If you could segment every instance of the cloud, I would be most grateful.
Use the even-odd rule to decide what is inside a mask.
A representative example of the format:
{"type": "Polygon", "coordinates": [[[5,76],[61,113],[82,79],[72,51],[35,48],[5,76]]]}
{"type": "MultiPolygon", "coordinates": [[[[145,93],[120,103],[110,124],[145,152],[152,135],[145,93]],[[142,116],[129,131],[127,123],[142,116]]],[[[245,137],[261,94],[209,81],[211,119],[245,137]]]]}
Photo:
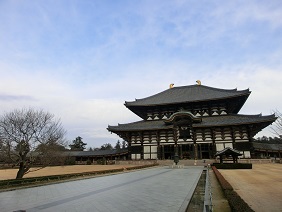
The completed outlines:
{"type": "Polygon", "coordinates": [[[31,96],[23,95],[14,95],[0,94],[0,102],[3,101],[18,101],[22,100],[31,101],[35,101],[36,99],[31,96]]]}
{"type": "Polygon", "coordinates": [[[281,42],[282,8],[279,1],[264,2],[250,1],[229,2],[225,1],[212,2],[208,1],[161,1],[146,1],[118,3],[83,1],[60,2],[52,1],[47,4],[39,2],[14,3],[10,1],[1,1],[0,14],[1,21],[0,48],[0,102],[0,111],[6,111],[14,108],[29,107],[42,108],[60,117],[68,133],[68,139],[71,140],[80,135],[92,146],[99,146],[106,142],[115,142],[119,137],[106,131],[107,124],[127,123],[141,119],[123,106],[124,101],[132,101],[136,98],[143,98],[167,89],[170,83],[180,86],[194,84],[199,78],[204,85],[229,89],[235,88],[242,89],[250,88],[252,93],[240,112],[248,114],[259,113],[268,114],[274,109],[282,108],[278,93],[281,89],[281,42]]]}

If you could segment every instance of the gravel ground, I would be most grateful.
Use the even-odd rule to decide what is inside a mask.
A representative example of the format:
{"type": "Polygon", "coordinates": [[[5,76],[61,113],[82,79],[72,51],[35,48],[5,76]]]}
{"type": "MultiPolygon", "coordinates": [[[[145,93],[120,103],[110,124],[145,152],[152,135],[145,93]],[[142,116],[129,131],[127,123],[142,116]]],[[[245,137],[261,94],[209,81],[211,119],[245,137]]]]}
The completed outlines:
{"type": "MultiPolygon", "coordinates": [[[[37,171],[31,172],[27,174],[24,176],[25,178],[30,177],[46,176],[51,175],[55,175],[66,174],[75,173],[88,172],[102,170],[108,170],[124,168],[136,166],[137,165],[74,165],[70,166],[60,166],[46,167],[37,171]]],[[[15,179],[18,169],[3,169],[5,170],[0,170],[0,180],[11,179],[15,179]]],[[[36,169],[34,167],[31,171],[36,169]]]]}
{"type": "Polygon", "coordinates": [[[253,164],[253,169],[227,170],[219,169],[220,172],[225,178],[232,186],[234,190],[238,193],[253,210],[257,212],[261,212],[270,211],[275,212],[282,211],[282,164],[253,164]]]}

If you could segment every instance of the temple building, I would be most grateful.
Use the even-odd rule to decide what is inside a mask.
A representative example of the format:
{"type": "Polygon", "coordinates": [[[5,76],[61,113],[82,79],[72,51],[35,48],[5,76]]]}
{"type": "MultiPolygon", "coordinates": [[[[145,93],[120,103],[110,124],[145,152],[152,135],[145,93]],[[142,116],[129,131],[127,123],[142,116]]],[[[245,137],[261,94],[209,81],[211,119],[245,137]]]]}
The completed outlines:
{"type": "Polygon", "coordinates": [[[250,158],[252,154],[252,147],[253,137],[260,131],[275,121],[276,119],[275,115],[262,116],[261,114],[257,115],[244,115],[238,114],[244,104],[251,93],[249,89],[243,90],[232,89],[231,90],[215,88],[202,85],[198,80],[196,85],[173,87],[172,83],[169,89],[154,95],[141,99],[137,99],[131,102],[125,102],[126,107],[141,118],[141,121],[113,126],[107,128],[110,132],[115,133],[123,139],[128,142],[129,159],[172,159],[174,155],[178,155],[180,159],[204,159],[213,158],[217,151],[220,151],[227,147],[233,148],[242,153],[244,158],[250,158]]]}

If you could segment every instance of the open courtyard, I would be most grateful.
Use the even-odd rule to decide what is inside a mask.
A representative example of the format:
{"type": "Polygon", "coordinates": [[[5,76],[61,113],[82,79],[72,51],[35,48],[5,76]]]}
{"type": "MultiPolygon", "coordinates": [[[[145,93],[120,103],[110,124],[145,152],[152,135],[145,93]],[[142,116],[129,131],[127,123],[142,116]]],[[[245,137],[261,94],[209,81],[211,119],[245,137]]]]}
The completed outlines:
{"type": "Polygon", "coordinates": [[[275,212],[282,211],[282,164],[253,164],[253,169],[247,169],[227,170],[219,169],[220,172],[228,182],[232,185],[233,189],[237,192],[254,211],[259,212],[271,211],[275,212]]]}
{"type": "MultiPolygon", "coordinates": [[[[29,211],[92,211],[93,207],[97,211],[132,211],[132,207],[136,211],[175,211],[182,210],[187,205],[200,174],[203,169],[201,166],[187,166],[183,169],[170,169],[166,166],[130,172],[126,172],[115,175],[110,175],[75,181],[22,189],[0,193],[0,211],[26,210],[29,211]]],[[[281,201],[282,197],[282,168],[281,164],[253,164],[253,169],[237,170],[219,170],[226,179],[233,187],[236,192],[249,204],[254,211],[281,211],[282,205],[281,201]]],[[[75,165],[73,166],[65,166],[49,167],[27,174],[26,177],[31,177],[62,174],[76,173],[125,168],[135,166],[133,165],[75,165]]],[[[218,183],[212,179],[213,197],[214,210],[229,211],[228,207],[225,209],[227,203],[221,192],[217,191],[218,183]]],[[[0,170],[0,180],[15,178],[17,169],[7,169],[5,170],[0,170]]]]}
{"type": "MultiPolygon", "coordinates": [[[[109,170],[125,168],[136,166],[138,165],[72,165],[70,166],[56,166],[46,167],[42,169],[35,171],[38,168],[32,168],[30,173],[24,175],[24,178],[31,177],[47,176],[52,175],[59,175],[76,173],[89,172],[96,171],[109,170]]],[[[0,180],[13,179],[15,179],[18,169],[0,169],[0,180]]]]}

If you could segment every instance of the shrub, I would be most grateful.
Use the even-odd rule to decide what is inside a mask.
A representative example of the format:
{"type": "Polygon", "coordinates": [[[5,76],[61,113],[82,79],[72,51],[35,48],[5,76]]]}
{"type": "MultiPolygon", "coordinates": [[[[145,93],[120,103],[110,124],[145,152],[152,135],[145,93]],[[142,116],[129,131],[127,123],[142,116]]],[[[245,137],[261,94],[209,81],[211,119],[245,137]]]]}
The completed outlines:
{"type": "Polygon", "coordinates": [[[64,164],[67,165],[75,165],[75,158],[70,157],[66,158],[66,159],[64,164]]]}
{"type": "Polygon", "coordinates": [[[252,164],[250,163],[213,163],[213,167],[214,166],[218,169],[252,169],[252,164]]]}

